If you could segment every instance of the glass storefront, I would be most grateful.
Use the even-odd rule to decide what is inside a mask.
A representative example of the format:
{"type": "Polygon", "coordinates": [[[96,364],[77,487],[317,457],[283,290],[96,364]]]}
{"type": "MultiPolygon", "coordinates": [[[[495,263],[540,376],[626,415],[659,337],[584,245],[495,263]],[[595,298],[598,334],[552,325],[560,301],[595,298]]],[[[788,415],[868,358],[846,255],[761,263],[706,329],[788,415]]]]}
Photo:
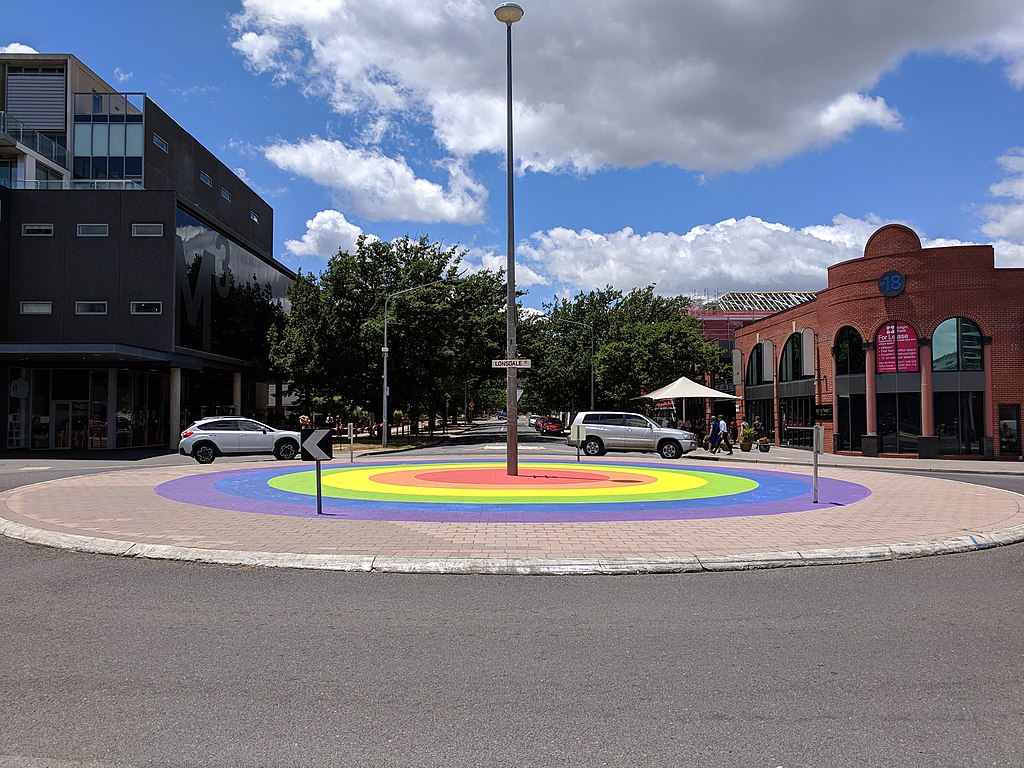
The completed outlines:
{"type": "Polygon", "coordinates": [[[893,392],[878,393],[876,397],[877,409],[877,432],[880,442],[880,451],[890,453],[916,453],[918,449],[918,438],[921,434],[921,400],[919,391],[899,391],[893,392]]]}
{"type": "Polygon", "coordinates": [[[167,374],[119,369],[11,368],[9,372],[8,423],[7,449],[79,450],[168,445],[170,438],[168,427],[169,399],[167,374]],[[116,380],[116,400],[110,402],[111,379],[116,380]],[[112,433],[115,439],[112,445],[109,438],[112,433]]]}
{"type": "Polygon", "coordinates": [[[984,420],[983,416],[984,392],[938,392],[934,394],[934,416],[936,432],[939,438],[939,454],[983,455],[984,420]]]}

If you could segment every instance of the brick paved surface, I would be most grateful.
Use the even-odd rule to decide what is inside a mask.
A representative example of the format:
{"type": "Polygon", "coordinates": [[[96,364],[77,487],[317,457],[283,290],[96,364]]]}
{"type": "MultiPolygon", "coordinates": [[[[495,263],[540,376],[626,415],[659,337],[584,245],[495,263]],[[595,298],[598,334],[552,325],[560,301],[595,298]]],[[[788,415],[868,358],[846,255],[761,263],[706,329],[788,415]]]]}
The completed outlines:
{"type": "MultiPolygon", "coordinates": [[[[50,545],[119,554],[291,566],[370,570],[524,572],[604,572],[708,569],[869,560],[967,550],[1024,540],[1024,496],[935,477],[906,476],[852,468],[827,467],[820,475],[869,486],[872,495],[852,504],[779,515],[687,520],[577,523],[420,523],[301,518],[213,509],[165,499],[152,490],[161,483],[190,474],[222,471],[227,467],[189,465],[127,470],[56,480],[0,494],[0,533],[50,545]]],[[[809,468],[759,463],[757,467],[809,474],[809,468]]]]}

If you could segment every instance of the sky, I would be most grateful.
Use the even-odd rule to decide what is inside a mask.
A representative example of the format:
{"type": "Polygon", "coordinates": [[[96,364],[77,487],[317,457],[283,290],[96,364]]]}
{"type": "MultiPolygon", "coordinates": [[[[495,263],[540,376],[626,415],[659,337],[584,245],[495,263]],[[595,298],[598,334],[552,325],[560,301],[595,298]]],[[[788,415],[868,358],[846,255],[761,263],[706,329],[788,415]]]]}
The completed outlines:
{"type": "MultiPolygon", "coordinates": [[[[868,237],[886,223],[912,226],[927,247],[968,243],[994,244],[997,267],[1024,266],[1024,2],[1006,0],[522,0],[523,18],[512,27],[516,282],[529,309],[610,285],[623,291],[654,284],[658,293],[712,298],[727,291],[816,291],[827,286],[827,266],[861,256],[868,237]]],[[[109,83],[122,91],[145,92],[275,208],[274,257],[295,270],[320,272],[337,249],[352,250],[359,234],[386,239],[423,236],[463,250],[470,269],[503,269],[506,262],[506,27],[494,17],[495,0],[178,0],[168,3],[115,0],[56,0],[45,5],[6,2],[0,32],[0,50],[74,54],[109,83]]]]}

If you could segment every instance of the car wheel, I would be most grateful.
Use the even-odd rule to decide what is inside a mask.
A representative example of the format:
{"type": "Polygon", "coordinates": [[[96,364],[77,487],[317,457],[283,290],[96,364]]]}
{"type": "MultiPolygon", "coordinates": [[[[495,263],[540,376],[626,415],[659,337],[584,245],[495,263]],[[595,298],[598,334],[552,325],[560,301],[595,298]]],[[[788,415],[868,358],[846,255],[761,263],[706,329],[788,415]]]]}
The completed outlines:
{"type": "Polygon", "coordinates": [[[292,460],[299,454],[299,447],[293,440],[283,440],[275,445],[274,454],[275,458],[279,460],[292,460]]]}
{"type": "Polygon", "coordinates": [[[659,451],[658,451],[662,458],[669,459],[678,459],[682,454],[681,448],[679,444],[672,440],[665,440],[659,447],[659,451]]]}
{"type": "Polygon", "coordinates": [[[192,456],[200,464],[208,464],[213,463],[218,454],[215,444],[204,442],[194,446],[192,456]]]}
{"type": "Polygon", "coordinates": [[[582,446],[583,453],[589,456],[602,456],[605,452],[602,443],[596,439],[587,439],[582,446]]]}

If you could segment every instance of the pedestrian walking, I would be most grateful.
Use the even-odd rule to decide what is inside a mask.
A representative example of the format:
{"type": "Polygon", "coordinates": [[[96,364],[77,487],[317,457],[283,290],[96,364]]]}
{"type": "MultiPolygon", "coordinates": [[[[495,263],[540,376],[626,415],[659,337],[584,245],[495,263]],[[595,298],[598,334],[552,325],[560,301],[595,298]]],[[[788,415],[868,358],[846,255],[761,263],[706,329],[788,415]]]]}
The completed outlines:
{"type": "Polygon", "coordinates": [[[712,418],[710,426],[710,430],[708,438],[708,449],[710,453],[718,453],[720,447],[721,435],[719,420],[716,418],[712,418]]]}
{"type": "Polygon", "coordinates": [[[719,430],[721,438],[721,445],[728,450],[728,455],[733,455],[733,450],[727,423],[723,417],[720,415],[718,416],[719,430]]]}

